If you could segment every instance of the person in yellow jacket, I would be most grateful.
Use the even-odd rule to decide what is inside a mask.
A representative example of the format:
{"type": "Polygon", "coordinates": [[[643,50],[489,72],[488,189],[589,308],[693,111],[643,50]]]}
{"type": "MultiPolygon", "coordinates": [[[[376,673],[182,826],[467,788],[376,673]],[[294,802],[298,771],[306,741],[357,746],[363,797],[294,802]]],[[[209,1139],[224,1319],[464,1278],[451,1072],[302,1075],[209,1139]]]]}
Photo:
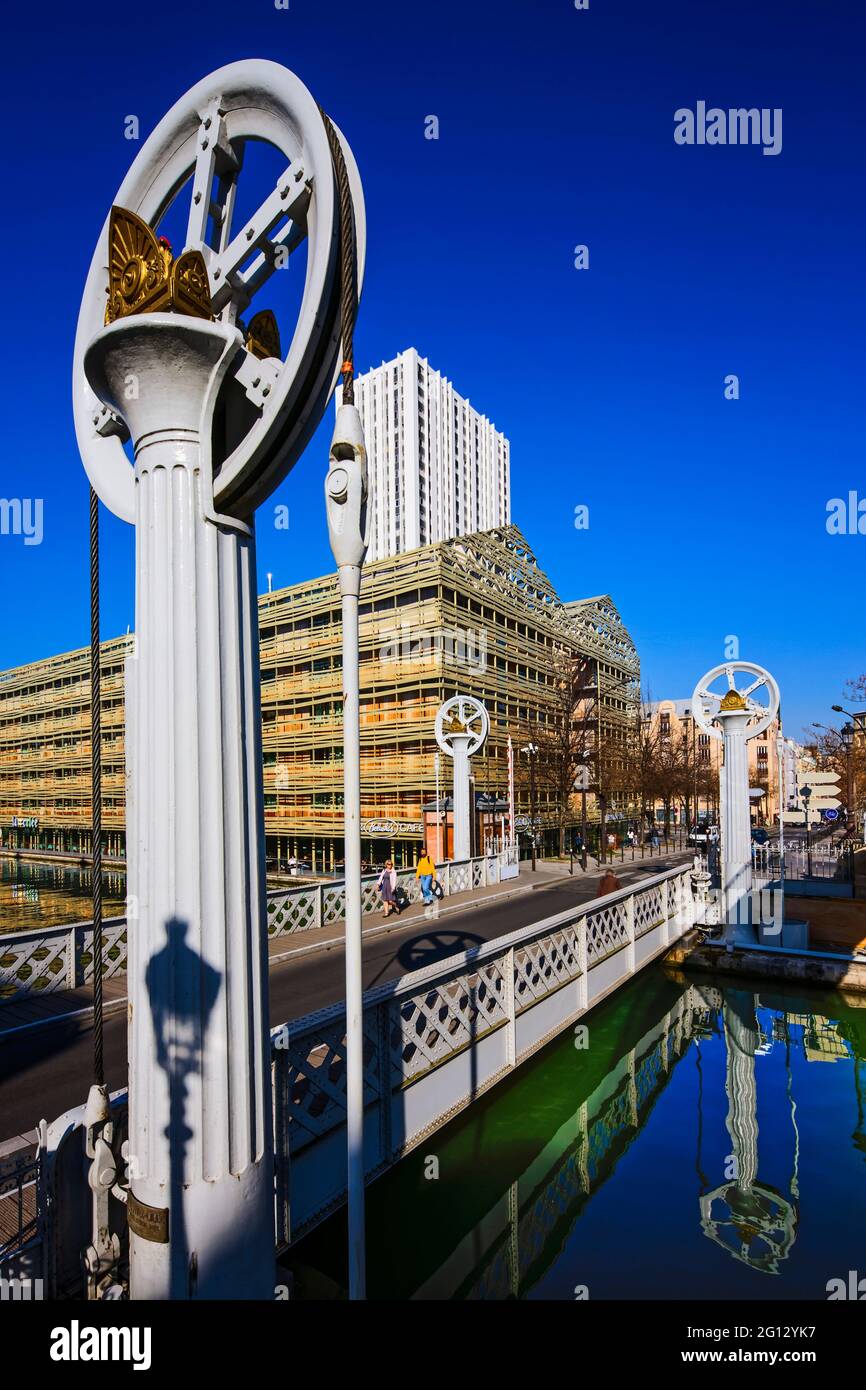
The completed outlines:
{"type": "Polygon", "coordinates": [[[421,889],[424,902],[428,906],[433,903],[432,883],[435,876],[435,867],[428,853],[424,852],[418,862],[416,869],[416,878],[420,880],[421,889]]]}

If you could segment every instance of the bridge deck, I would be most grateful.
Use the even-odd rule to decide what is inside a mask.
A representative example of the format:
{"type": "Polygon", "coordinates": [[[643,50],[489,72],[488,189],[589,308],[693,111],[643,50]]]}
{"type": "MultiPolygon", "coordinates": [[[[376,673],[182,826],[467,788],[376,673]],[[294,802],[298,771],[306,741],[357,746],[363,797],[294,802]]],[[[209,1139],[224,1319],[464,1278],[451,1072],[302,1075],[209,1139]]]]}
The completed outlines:
{"type": "MultiPolygon", "coordinates": [[[[87,984],[74,989],[48,993],[23,995],[8,1002],[0,1002],[0,1037],[16,1030],[70,1017],[92,1007],[92,986],[87,984]]],[[[520,875],[513,880],[452,894],[440,906],[439,917],[470,903],[479,903],[496,896],[503,897],[547,886],[568,874],[568,867],[562,864],[540,864],[534,876],[527,865],[522,865],[520,875]]],[[[343,940],[343,921],[328,926],[268,937],[270,966],[306,951],[320,950],[343,940]]],[[[125,973],[103,981],[103,994],[107,1013],[122,1008],[126,999],[127,983],[125,973]]],[[[389,920],[388,927],[424,919],[423,904],[414,904],[389,920]]],[[[379,913],[368,915],[364,922],[364,937],[387,928],[379,913]]]]}

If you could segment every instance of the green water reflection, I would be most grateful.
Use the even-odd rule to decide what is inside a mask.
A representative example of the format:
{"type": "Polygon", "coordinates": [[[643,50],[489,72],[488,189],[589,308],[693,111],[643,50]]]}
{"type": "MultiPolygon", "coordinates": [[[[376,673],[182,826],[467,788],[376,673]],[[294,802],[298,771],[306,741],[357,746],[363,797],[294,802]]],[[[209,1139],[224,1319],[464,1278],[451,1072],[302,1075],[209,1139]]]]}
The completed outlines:
{"type": "MultiPolygon", "coordinates": [[[[91,871],[72,866],[15,861],[7,858],[0,858],[0,933],[36,929],[48,926],[88,920],[92,917],[91,871]]],[[[109,871],[102,874],[103,898],[106,916],[123,915],[125,909],[126,879],[123,871],[109,871]]]]}
{"type": "MultiPolygon", "coordinates": [[[[657,965],[588,1016],[589,1047],[578,1051],[569,1032],[372,1186],[368,1194],[368,1291],[371,1298],[575,1299],[585,1286],[589,1298],[825,1299],[828,1280],[866,1269],[866,1141],[863,1098],[866,997],[798,992],[668,974],[657,965]]],[[[301,1297],[339,1296],[345,1286],[345,1216],[341,1212],[299,1244],[291,1259],[301,1297]]]]}

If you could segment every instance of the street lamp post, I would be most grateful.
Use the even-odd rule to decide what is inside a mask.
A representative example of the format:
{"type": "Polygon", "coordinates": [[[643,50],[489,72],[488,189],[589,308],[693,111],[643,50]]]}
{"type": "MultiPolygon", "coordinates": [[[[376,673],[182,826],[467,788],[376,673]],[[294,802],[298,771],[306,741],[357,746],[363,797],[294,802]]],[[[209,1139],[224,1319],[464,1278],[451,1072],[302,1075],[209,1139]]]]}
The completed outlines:
{"type": "Polygon", "coordinates": [[[853,765],[852,758],[854,738],[854,725],[846,722],[841,731],[840,736],[846,757],[846,826],[849,832],[853,829],[854,824],[853,791],[853,765]]]}
{"type": "MultiPolygon", "coordinates": [[[[856,736],[858,732],[862,738],[866,732],[866,711],[852,712],[839,705],[832,705],[832,710],[837,713],[845,714],[851,723],[845,727],[849,732],[846,745],[849,758],[849,804],[847,822],[850,829],[856,829],[853,803],[855,794],[853,771],[853,750],[856,736]]],[[[866,833],[866,824],[863,831],[866,833]]]]}
{"type": "Polygon", "coordinates": [[[538,752],[538,746],[531,742],[519,750],[528,756],[530,769],[530,808],[531,830],[531,868],[535,873],[537,860],[536,851],[536,793],[535,762],[538,752]]]}
{"type": "Polygon", "coordinates": [[[338,408],[325,487],[326,506],[330,543],[338,569],[342,616],[345,907],[346,1055],[346,1087],[349,1273],[349,1297],[355,1301],[365,1298],[364,1073],[360,795],[359,604],[362,568],[368,547],[371,512],[367,505],[367,460],[359,413],[353,403],[343,403],[338,408]]]}
{"type": "Polygon", "coordinates": [[[434,764],[436,795],[437,825],[437,854],[439,862],[443,861],[442,840],[442,816],[440,796],[440,753],[437,751],[434,755],[434,764]]]}

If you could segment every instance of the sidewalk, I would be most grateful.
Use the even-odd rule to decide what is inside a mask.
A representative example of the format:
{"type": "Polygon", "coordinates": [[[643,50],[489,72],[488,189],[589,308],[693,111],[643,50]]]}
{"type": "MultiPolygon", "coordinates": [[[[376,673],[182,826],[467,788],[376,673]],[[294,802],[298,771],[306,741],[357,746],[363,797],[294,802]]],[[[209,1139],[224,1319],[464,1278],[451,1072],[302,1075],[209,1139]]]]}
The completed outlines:
{"type": "MultiPolygon", "coordinates": [[[[92,1013],[92,987],[86,984],[73,990],[28,995],[6,1004],[0,1003],[0,1041],[7,1035],[49,1024],[84,1017],[92,1013]]],[[[472,889],[440,899],[438,917],[462,908],[532,891],[568,877],[568,865],[539,863],[534,875],[528,863],[522,864],[519,877],[489,887],[472,889]]],[[[339,922],[326,927],[268,937],[269,965],[275,964],[316,951],[343,946],[343,924],[339,922]]],[[[384,921],[380,913],[367,914],[363,920],[363,938],[375,936],[416,920],[425,921],[425,907],[419,903],[384,921]]],[[[103,981],[104,1016],[125,1008],[127,996],[126,975],[122,975],[103,981]]]]}
{"type": "MultiPolygon", "coordinates": [[[[519,877],[486,887],[472,889],[440,899],[437,910],[428,919],[423,903],[413,904],[402,913],[384,920],[379,912],[366,915],[362,925],[363,939],[375,938],[415,922],[436,921],[469,907],[481,907],[569,881],[577,883],[600,879],[608,866],[618,875],[633,871],[654,872],[653,859],[638,856],[633,863],[628,857],[621,863],[618,858],[612,865],[597,866],[591,858],[585,874],[576,860],[573,875],[569,872],[569,861],[538,861],[534,873],[528,860],[521,862],[519,877]]],[[[92,1013],[92,988],[87,985],[71,991],[26,996],[8,1004],[0,1004],[0,1039],[54,1023],[88,1018],[92,1013]]],[[[269,966],[314,953],[342,947],[344,938],[342,921],[324,927],[268,937],[269,966]]],[[[127,1000],[126,975],[122,975],[103,982],[104,1017],[124,1010],[127,1000]]],[[[655,863],[670,861],[683,852],[655,857],[655,863]]]]}

